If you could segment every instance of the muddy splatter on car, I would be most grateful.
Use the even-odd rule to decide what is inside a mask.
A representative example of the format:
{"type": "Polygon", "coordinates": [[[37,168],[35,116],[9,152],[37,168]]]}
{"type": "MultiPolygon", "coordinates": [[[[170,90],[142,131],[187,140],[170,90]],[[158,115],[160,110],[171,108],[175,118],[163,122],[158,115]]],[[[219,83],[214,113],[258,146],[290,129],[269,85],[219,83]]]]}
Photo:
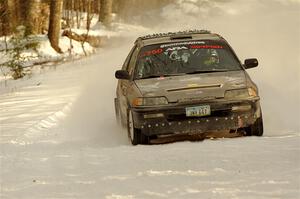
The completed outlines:
{"type": "Polygon", "coordinates": [[[116,115],[123,127],[127,128],[129,137],[133,145],[140,144],[147,144],[150,140],[162,136],[175,135],[202,135],[210,131],[226,131],[233,132],[242,131],[247,135],[263,136],[263,125],[262,114],[257,86],[250,78],[246,70],[258,66],[258,60],[254,58],[248,59],[241,63],[232,48],[222,36],[205,30],[188,31],[150,35],[138,38],[120,70],[116,71],[115,77],[119,79],[116,92],[115,105],[116,115]]]}

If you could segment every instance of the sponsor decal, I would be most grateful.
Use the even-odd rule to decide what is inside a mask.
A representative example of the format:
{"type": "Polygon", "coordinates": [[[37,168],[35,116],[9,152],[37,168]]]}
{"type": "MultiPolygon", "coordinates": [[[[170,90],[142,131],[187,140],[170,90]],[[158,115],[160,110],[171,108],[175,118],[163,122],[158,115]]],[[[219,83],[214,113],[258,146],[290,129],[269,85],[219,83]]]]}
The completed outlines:
{"type": "Polygon", "coordinates": [[[180,50],[184,50],[189,49],[187,47],[183,46],[179,47],[174,47],[166,49],[165,52],[174,51],[180,50]]]}
{"type": "Polygon", "coordinates": [[[205,44],[205,41],[191,41],[187,42],[180,42],[176,43],[164,44],[159,47],[161,48],[165,48],[175,46],[189,45],[204,44],[205,44]]]}
{"type": "Polygon", "coordinates": [[[160,54],[164,52],[176,51],[180,50],[197,49],[222,49],[225,47],[218,45],[196,45],[199,44],[206,44],[202,41],[192,41],[194,42],[189,42],[173,43],[168,45],[170,47],[166,48],[167,45],[162,45],[160,46],[161,48],[156,49],[147,51],[142,53],[140,56],[140,57],[144,57],[154,55],[160,54]],[[183,46],[183,45],[187,45],[188,46],[183,46]]]}
{"type": "Polygon", "coordinates": [[[193,49],[223,49],[223,46],[217,45],[191,45],[190,48],[193,49]]]}

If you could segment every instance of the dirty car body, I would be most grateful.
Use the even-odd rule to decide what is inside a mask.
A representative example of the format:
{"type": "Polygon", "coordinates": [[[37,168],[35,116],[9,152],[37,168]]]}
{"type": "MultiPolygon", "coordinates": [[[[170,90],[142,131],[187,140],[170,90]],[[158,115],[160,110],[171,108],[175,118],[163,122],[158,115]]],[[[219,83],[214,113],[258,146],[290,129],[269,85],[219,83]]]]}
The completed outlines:
{"type": "Polygon", "coordinates": [[[116,93],[115,104],[117,118],[128,131],[132,144],[147,144],[151,138],[163,135],[182,134],[199,134],[209,131],[216,131],[227,130],[236,131],[242,129],[249,135],[256,135],[261,136],[263,132],[262,116],[257,86],[250,78],[245,69],[256,67],[258,63],[257,59],[248,59],[242,64],[231,47],[224,38],[217,34],[213,34],[208,31],[187,31],[176,33],[160,34],[142,37],[137,39],[121,70],[116,71],[115,77],[119,79],[116,93]]]}

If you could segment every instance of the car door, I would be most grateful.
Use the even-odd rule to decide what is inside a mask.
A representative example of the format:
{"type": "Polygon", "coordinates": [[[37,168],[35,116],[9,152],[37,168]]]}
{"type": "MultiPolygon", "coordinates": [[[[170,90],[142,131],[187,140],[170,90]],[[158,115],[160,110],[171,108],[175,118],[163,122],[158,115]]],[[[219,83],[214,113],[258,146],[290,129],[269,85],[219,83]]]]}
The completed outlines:
{"type": "MultiPolygon", "coordinates": [[[[126,121],[127,116],[128,98],[127,99],[128,94],[128,90],[130,90],[130,86],[131,86],[133,82],[130,80],[119,80],[117,90],[117,96],[119,100],[120,105],[120,109],[122,116],[122,118],[126,121]]],[[[137,54],[137,49],[136,45],[135,45],[127,57],[122,67],[122,70],[126,70],[132,77],[135,60],[134,62],[133,58],[133,54],[137,54]]]]}

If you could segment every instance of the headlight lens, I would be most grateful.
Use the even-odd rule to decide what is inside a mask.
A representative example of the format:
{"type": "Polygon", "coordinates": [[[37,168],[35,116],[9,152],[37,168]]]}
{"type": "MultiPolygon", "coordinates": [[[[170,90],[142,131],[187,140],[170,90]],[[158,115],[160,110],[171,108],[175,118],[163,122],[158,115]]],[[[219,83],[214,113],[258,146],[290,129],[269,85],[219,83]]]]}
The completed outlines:
{"type": "Polygon", "coordinates": [[[248,88],[246,89],[241,89],[233,90],[229,90],[225,92],[225,98],[231,99],[232,98],[241,98],[250,97],[248,96],[254,97],[258,96],[257,91],[253,88],[248,88]]]}
{"type": "Polygon", "coordinates": [[[248,88],[248,92],[251,97],[255,97],[258,96],[257,91],[253,88],[248,88]]]}
{"type": "Polygon", "coordinates": [[[145,98],[135,98],[132,103],[133,106],[148,106],[163,105],[167,105],[168,103],[167,99],[164,97],[149,97],[145,98]]]}
{"type": "Polygon", "coordinates": [[[248,89],[240,89],[236,90],[229,90],[225,92],[225,98],[231,99],[232,98],[242,98],[249,97],[249,94],[248,89]]]}

